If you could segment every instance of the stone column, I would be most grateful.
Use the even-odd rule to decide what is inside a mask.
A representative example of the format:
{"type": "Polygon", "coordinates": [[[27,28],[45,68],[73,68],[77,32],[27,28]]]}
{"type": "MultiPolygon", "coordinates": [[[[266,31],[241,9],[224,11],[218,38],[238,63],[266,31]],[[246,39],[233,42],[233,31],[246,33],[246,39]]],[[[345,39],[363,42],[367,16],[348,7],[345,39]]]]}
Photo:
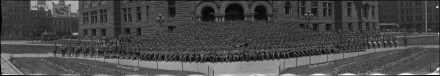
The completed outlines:
{"type": "Polygon", "coordinates": [[[201,22],[201,18],[199,17],[197,18],[199,22],[201,22]]]}
{"type": "Polygon", "coordinates": [[[222,16],[221,18],[222,22],[225,22],[225,18],[224,17],[226,16],[222,16]]]}
{"type": "Polygon", "coordinates": [[[218,16],[215,16],[215,18],[214,22],[218,22],[218,16]]]}

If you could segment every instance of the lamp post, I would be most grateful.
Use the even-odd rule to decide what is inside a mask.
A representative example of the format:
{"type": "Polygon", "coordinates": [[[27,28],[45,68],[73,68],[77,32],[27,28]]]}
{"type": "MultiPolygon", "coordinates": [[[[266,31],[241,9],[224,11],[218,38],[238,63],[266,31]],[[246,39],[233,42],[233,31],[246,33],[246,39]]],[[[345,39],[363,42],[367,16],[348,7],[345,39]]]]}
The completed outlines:
{"type": "Polygon", "coordinates": [[[428,5],[426,0],[425,1],[425,33],[427,33],[428,25],[428,18],[427,13],[428,15],[427,11],[428,7],[426,6],[428,5]]]}
{"type": "Polygon", "coordinates": [[[160,26],[161,26],[161,25],[164,21],[165,18],[164,18],[160,13],[158,17],[156,17],[156,22],[158,22],[160,26]]]}
{"type": "Polygon", "coordinates": [[[308,21],[308,26],[307,24],[308,29],[311,29],[312,25],[311,27],[310,21],[311,19],[314,15],[309,11],[305,14],[305,17],[308,21]]]}

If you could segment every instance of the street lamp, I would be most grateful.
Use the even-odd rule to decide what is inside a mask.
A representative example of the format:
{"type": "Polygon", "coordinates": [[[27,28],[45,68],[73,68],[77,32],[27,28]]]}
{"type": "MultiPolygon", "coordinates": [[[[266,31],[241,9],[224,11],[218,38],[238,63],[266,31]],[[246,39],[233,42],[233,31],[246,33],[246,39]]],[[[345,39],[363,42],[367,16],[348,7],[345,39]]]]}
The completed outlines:
{"type": "Polygon", "coordinates": [[[311,25],[310,22],[311,18],[315,15],[313,14],[309,11],[305,14],[305,17],[308,21],[308,26],[306,26],[310,29],[311,29],[311,25]]]}
{"type": "Polygon", "coordinates": [[[164,21],[165,18],[160,14],[159,13],[159,17],[156,18],[156,22],[158,22],[160,26],[161,26],[161,25],[164,21]]]}

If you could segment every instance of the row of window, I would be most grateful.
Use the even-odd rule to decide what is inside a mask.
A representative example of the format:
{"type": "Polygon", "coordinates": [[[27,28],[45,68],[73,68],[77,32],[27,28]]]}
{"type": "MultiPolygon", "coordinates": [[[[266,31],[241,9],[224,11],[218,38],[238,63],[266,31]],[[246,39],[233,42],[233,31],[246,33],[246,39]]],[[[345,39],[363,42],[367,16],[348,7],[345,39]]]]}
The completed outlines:
{"type": "MultiPolygon", "coordinates": [[[[366,27],[365,29],[368,30],[376,30],[376,23],[364,23],[366,24],[365,28],[366,27]],[[370,27],[370,25],[371,25],[371,26],[370,27]]],[[[348,23],[348,30],[352,31],[356,28],[352,27],[355,26],[353,24],[355,23],[348,23]]],[[[363,27],[359,27],[359,25],[357,29],[359,30],[363,30],[364,28],[363,27]]]]}
{"type": "Polygon", "coordinates": [[[58,31],[71,31],[71,28],[69,27],[56,27],[54,28],[58,31]]]}
{"type": "Polygon", "coordinates": [[[2,29],[18,29],[16,28],[21,29],[25,29],[32,28],[28,25],[2,25],[2,29]]]}
{"type": "Polygon", "coordinates": [[[123,22],[129,23],[127,22],[133,22],[132,14],[135,13],[136,15],[136,21],[138,22],[142,21],[143,17],[142,16],[143,13],[145,13],[145,21],[148,21],[149,15],[149,7],[148,5],[144,7],[138,6],[139,7],[135,7],[135,12],[132,12],[132,8],[123,8],[122,11],[123,22]],[[144,9],[146,10],[143,10],[144,9]]]}
{"type": "MultiPolygon", "coordinates": [[[[95,37],[93,36],[97,36],[97,29],[91,29],[90,32],[90,36],[95,37]]],[[[100,36],[106,36],[107,33],[105,32],[107,32],[106,29],[100,29],[101,33],[100,31],[100,36]]],[[[85,29],[83,31],[83,36],[89,36],[89,30],[85,29]]],[[[99,30],[99,29],[98,28],[98,30],[99,30]]]]}
{"type": "Polygon", "coordinates": [[[396,2],[392,1],[393,2],[388,1],[387,2],[381,3],[380,2],[379,7],[388,7],[397,6],[396,2]]]}
{"type": "Polygon", "coordinates": [[[98,11],[99,10],[97,10],[83,13],[83,24],[92,24],[103,23],[107,23],[108,21],[108,16],[107,9],[102,9],[98,11]],[[99,22],[98,19],[98,15],[99,17],[99,22]]]}
{"type": "MultiPolygon", "coordinates": [[[[407,8],[405,11],[405,9],[401,9],[400,12],[402,14],[413,14],[413,8],[407,8]]],[[[434,7],[428,7],[427,10],[428,13],[438,13],[438,9],[437,9],[434,7]],[[435,12],[431,11],[434,10],[435,10],[435,12]]],[[[423,13],[424,9],[425,8],[419,7],[421,8],[414,8],[415,9],[415,13],[419,14],[422,13],[423,13]]]]}
{"type": "MultiPolygon", "coordinates": [[[[333,3],[327,2],[322,2],[323,11],[322,15],[324,16],[322,17],[332,17],[333,7],[333,3]]],[[[307,2],[300,0],[302,1],[298,1],[298,15],[299,13],[301,17],[304,17],[307,11],[306,8],[305,3],[307,2]]],[[[317,17],[319,13],[318,8],[318,2],[310,2],[312,7],[311,8],[311,15],[312,13],[314,17],[317,17]]],[[[290,13],[292,8],[292,6],[290,2],[286,2],[284,8],[284,14],[288,15],[289,14],[293,14],[291,13],[290,13]]]]}
{"type": "Polygon", "coordinates": [[[30,4],[30,0],[1,0],[2,4],[30,4]]]}
{"type": "MultiPolygon", "coordinates": [[[[4,31],[1,31],[1,36],[15,36],[20,35],[20,31],[15,31],[15,35],[14,33],[13,35],[14,31],[6,31],[8,32],[4,31]]],[[[28,31],[22,31],[22,37],[30,37],[30,32],[28,31]]]]}
{"type": "Polygon", "coordinates": [[[29,12],[31,9],[28,7],[16,7],[8,6],[10,7],[6,6],[2,6],[2,8],[1,6],[2,12],[29,12]]]}
{"type": "Polygon", "coordinates": [[[60,20],[55,20],[52,22],[56,25],[71,25],[71,22],[70,21],[62,20],[64,21],[60,20]]]}
{"type": "Polygon", "coordinates": [[[30,19],[29,15],[22,15],[16,14],[12,14],[6,15],[8,14],[2,14],[2,19],[11,20],[30,20],[30,19]]]}
{"type": "Polygon", "coordinates": [[[396,16],[380,16],[380,21],[395,21],[396,20],[396,16]]]}
{"type": "MultiPolygon", "coordinates": [[[[423,16],[421,15],[417,16],[401,16],[401,22],[405,22],[416,21],[423,21],[423,18],[424,14],[423,16]]],[[[432,15],[428,15],[427,18],[428,16],[428,21],[438,21],[439,19],[439,15],[434,15],[436,16],[432,15]]]]}

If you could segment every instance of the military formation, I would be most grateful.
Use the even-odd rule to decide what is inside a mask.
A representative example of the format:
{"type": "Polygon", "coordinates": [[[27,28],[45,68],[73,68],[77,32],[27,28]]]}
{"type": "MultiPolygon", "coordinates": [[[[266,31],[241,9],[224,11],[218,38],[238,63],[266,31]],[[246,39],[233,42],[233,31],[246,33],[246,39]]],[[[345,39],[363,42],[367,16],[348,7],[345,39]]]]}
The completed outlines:
{"type": "Polygon", "coordinates": [[[115,37],[101,38],[99,40],[91,41],[78,41],[66,43],[60,47],[56,47],[62,52],[63,57],[101,57],[113,59],[139,59],[143,61],[168,61],[191,62],[230,62],[253,61],[280,59],[284,59],[307,56],[337,53],[355,52],[362,51],[373,48],[396,47],[397,41],[396,37],[371,31],[360,31],[356,32],[352,31],[343,31],[321,32],[303,29],[298,26],[291,26],[291,23],[275,22],[258,22],[236,21],[237,22],[214,23],[206,22],[187,24],[183,25],[172,31],[150,35],[123,34],[115,37]]]}

